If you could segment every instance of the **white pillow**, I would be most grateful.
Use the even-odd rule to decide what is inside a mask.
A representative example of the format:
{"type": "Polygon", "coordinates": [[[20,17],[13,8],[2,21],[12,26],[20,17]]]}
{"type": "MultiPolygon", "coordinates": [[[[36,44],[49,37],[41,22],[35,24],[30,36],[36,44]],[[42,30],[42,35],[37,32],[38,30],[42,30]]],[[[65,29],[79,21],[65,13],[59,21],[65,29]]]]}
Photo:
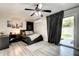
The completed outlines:
{"type": "Polygon", "coordinates": [[[25,31],[26,35],[28,35],[33,34],[33,31],[25,31]]]}
{"type": "Polygon", "coordinates": [[[29,31],[30,34],[33,34],[33,31],[29,31]]]}
{"type": "Polygon", "coordinates": [[[29,35],[29,31],[25,31],[26,35],[29,35]]]}

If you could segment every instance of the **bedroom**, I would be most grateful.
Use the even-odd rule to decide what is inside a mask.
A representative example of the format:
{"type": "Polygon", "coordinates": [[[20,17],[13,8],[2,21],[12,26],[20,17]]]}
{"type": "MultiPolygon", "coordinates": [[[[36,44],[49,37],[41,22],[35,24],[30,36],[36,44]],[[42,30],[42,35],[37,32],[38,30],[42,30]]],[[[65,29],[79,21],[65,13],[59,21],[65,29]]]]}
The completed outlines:
{"type": "MultiPolygon", "coordinates": [[[[46,17],[54,14],[57,13],[63,10],[64,10],[64,17],[75,16],[75,21],[74,21],[75,23],[74,23],[75,26],[74,26],[75,28],[74,29],[76,30],[74,32],[75,35],[74,35],[74,38],[75,38],[74,44],[75,43],[75,46],[74,46],[76,49],[79,49],[79,43],[78,42],[79,42],[79,40],[78,39],[79,37],[78,36],[79,33],[78,33],[78,30],[77,29],[79,28],[79,26],[77,26],[78,24],[79,11],[78,10],[79,10],[79,4],[78,3],[75,3],[73,4],[73,3],[70,3],[68,4],[68,3],[42,3],[43,6],[42,9],[45,9],[45,10],[51,10],[51,13],[47,13],[47,12],[41,12],[42,15],[43,15],[43,17],[41,17],[40,15],[37,15],[35,14],[35,15],[31,16],[35,11],[40,11],[38,9],[34,11],[25,10],[25,8],[29,8],[30,9],[31,8],[31,9],[35,9],[35,7],[37,7],[37,4],[36,3],[34,4],[34,3],[2,3],[2,4],[0,4],[0,34],[1,36],[0,36],[1,38],[0,39],[1,41],[0,42],[2,41],[2,42],[6,42],[6,43],[0,43],[2,46],[0,46],[1,48],[3,48],[3,46],[5,47],[7,45],[7,47],[10,47],[6,49],[2,49],[2,50],[0,50],[0,55],[3,55],[4,56],[4,55],[11,55],[11,56],[13,55],[13,56],[19,56],[20,55],[20,56],[24,56],[25,55],[25,56],[28,56],[29,55],[29,56],[35,56],[36,55],[36,56],[42,56],[43,55],[43,56],[58,56],[61,55],[62,56],[62,55],[77,55],[78,54],[79,55],[79,51],[77,51],[78,53],[76,53],[76,51],[75,52],[72,51],[75,50],[73,48],[65,47],[65,46],[59,46],[59,45],[55,45],[55,44],[51,43],[50,42],[48,43],[48,41],[50,41],[50,40],[48,40],[48,25],[47,25],[47,18],[46,17]],[[32,38],[31,40],[28,37],[27,38],[25,37],[25,35],[29,35],[31,33],[31,34],[36,34],[32,36],[28,36],[32,38]],[[30,40],[30,43],[27,43],[32,45],[28,45],[26,44],[27,42],[25,39],[30,40]],[[17,40],[23,37],[25,42],[22,42],[21,40],[17,40]],[[20,34],[20,32],[22,32],[22,35],[13,35],[13,34],[20,34]],[[38,40],[39,38],[36,39],[36,37],[40,37],[42,40],[38,40]],[[9,44],[9,40],[12,41],[11,43],[9,44]],[[63,53],[63,48],[66,52],[63,53]],[[71,51],[71,53],[68,54],[68,53],[65,53],[71,51]],[[32,42],[31,40],[35,40],[35,41],[32,42]],[[29,29],[29,26],[31,27],[31,29],[29,29]],[[50,51],[54,50],[53,52],[50,51]],[[65,8],[64,6],[66,6],[65,8]],[[31,24],[29,25],[29,23],[31,24]],[[40,41],[39,43],[38,41],[40,41]],[[34,44],[32,44],[34,42],[34,44]],[[38,43],[36,43],[37,41],[38,43]],[[3,36],[6,36],[6,37],[3,36]],[[5,40],[4,40],[5,37],[5,40]],[[76,53],[76,54],[73,53],[76,53]],[[53,5],[51,6],[51,5],[53,5]],[[37,34],[39,34],[37,35],[37,34]],[[41,37],[40,36],[41,35],[41,37]],[[23,36],[21,37],[21,36],[23,36]],[[15,39],[15,38],[17,38],[15,39]],[[18,41],[16,42],[16,41],[18,41]],[[26,32],[26,33],[25,33],[26,32]],[[9,39],[8,39],[9,38],[9,39]],[[35,39],[34,39],[35,38],[35,39]],[[2,40],[3,39],[3,40],[2,40]],[[36,40],[35,39],[36,39],[36,40]],[[6,40],[6,41],[5,41],[6,40]],[[15,42],[14,42],[15,41],[15,42]],[[3,44],[3,45],[2,44],[3,44]],[[14,50],[13,49],[14,49],[14,50]],[[13,50],[13,51],[12,51],[13,50]],[[60,51],[61,50],[61,51],[60,51]],[[8,54],[7,53],[8,53],[8,54]]],[[[58,38],[59,39],[59,38],[58,38]]],[[[29,41],[28,42],[29,42],[29,41]]]]}

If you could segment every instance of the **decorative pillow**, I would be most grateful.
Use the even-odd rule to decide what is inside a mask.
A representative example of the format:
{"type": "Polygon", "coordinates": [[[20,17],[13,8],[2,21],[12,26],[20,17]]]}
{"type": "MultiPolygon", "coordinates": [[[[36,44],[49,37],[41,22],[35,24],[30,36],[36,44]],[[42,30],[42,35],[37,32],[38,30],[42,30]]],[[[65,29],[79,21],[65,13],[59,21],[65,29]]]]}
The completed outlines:
{"type": "Polygon", "coordinates": [[[33,34],[33,31],[25,31],[26,35],[29,35],[33,34]]]}
{"type": "Polygon", "coordinates": [[[25,31],[26,35],[29,35],[29,32],[27,31],[25,31]]]}
{"type": "Polygon", "coordinates": [[[29,31],[30,34],[33,34],[33,31],[29,31]]]}

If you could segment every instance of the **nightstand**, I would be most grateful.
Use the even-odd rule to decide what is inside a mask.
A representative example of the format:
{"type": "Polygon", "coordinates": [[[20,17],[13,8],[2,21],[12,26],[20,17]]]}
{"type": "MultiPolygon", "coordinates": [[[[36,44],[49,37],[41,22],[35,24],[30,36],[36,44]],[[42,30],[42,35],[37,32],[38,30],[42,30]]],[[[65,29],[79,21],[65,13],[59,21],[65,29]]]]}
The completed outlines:
{"type": "Polygon", "coordinates": [[[21,41],[21,35],[19,34],[10,34],[9,37],[9,41],[10,43],[15,42],[21,41]]]}

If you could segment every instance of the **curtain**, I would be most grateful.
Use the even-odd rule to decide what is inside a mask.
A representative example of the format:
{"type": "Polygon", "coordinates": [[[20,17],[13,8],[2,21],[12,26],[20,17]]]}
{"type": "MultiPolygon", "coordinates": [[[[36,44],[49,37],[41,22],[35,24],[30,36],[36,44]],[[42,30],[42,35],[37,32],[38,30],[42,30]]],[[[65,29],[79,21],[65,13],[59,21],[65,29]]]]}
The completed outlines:
{"type": "Polygon", "coordinates": [[[60,11],[60,12],[53,14],[49,16],[47,16],[47,25],[48,37],[48,41],[49,43],[53,43],[57,45],[59,44],[61,37],[61,32],[62,24],[62,20],[64,15],[64,11],[60,11]]]}

